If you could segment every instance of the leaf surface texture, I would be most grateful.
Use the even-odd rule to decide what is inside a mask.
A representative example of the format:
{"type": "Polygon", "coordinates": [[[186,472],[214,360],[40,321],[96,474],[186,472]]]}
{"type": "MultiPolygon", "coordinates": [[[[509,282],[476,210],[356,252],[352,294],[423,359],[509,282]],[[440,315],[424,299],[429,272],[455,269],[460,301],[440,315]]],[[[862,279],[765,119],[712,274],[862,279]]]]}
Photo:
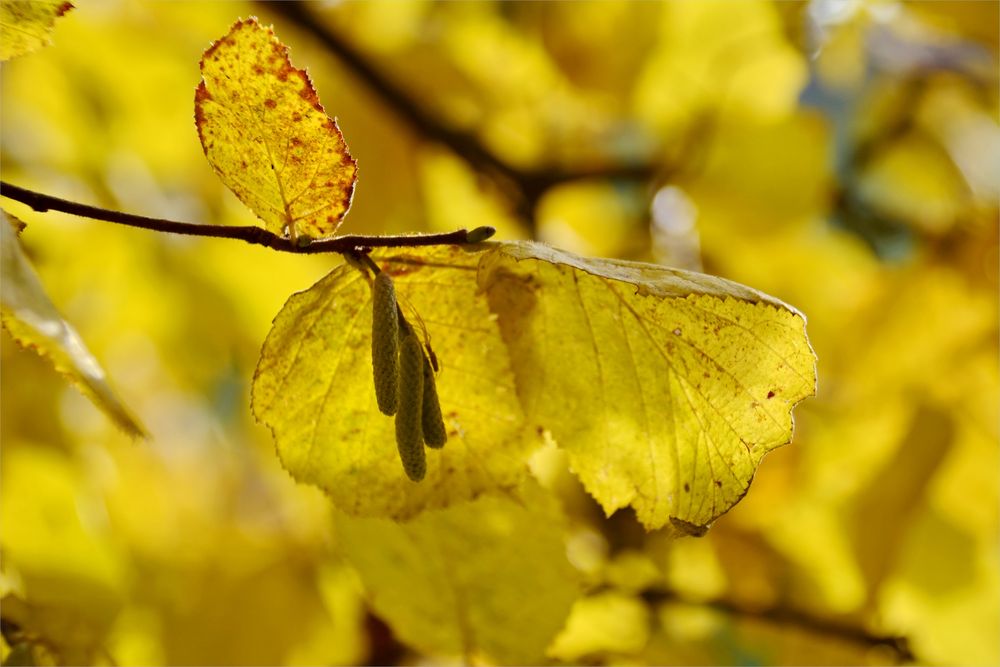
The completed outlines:
{"type": "Polygon", "coordinates": [[[480,265],[480,287],[486,292],[508,348],[528,422],[547,429],[569,454],[570,466],[608,514],[627,505],[634,508],[640,521],[650,529],[670,524],[681,532],[698,534],[744,495],[763,454],[789,441],[792,433],[791,407],[815,391],[815,357],[806,337],[804,317],[783,303],[745,286],[711,276],[635,262],[582,258],[534,242],[497,244],[480,265]]]}
{"type": "Polygon", "coordinates": [[[5,61],[14,57],[30,53],[50,44],[50,34],[53,29],[56,19],[73,9],[73,4],[64,0],[1,0],[0,5],[0,61],[5,61]]]}

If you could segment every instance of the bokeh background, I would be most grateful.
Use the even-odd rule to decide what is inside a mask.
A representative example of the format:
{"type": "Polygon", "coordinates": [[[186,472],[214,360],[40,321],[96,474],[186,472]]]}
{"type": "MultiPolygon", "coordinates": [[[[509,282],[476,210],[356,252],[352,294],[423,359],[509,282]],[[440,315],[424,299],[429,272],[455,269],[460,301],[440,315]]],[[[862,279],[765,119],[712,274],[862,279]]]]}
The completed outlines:
{"type": "MultiPolygon", "coordinates": [[[[392,2],[287,3],[84,1],[56,24],[52,47],[2,64],[0,86],[0,155],[3,180],[65,198],[146,215],[217,224],[252,224],[252,216],[211,173],[192,124],[200,53],[238,18],[256,14],[291,47],[294,64],[308,67],[327,110],[336,115],[361,172],[354,203],[341,232],[370,234],[494,225],[500,238],[536,238],[581,254],[659,262],[721,275],[780,297],[804,312],[819,361],[819,394],[796,408],[796,440],[766,457],[746,498],[700,539],[665,540],[643,533],[628,511],[606,519],[567,474],[556,483],[571,525],[567,551],[590,591],[612,601],[588,617],[595,626],[552,653],[565,662],[644,664],[997,664],[1000,659],[1000,450],[998,446],[998,3],[876,0],[474,3],[392,2]]],[[[231,241],[171,237],[27,208],[5,199],[2,206],[29,223],[21,239],[55,302],[108,370],[114,385],[152,433],[152,441],[134,444],[39,358],[2,337],[0,507],[5,660],[105,664],[385,664],[454,659],[414,654],[371,612],[359,579],[338,552],[330,508],[318,490],[294,484],[278,464],[268,432],[250,418],[248,385],[271,320],[289,294],[308,287],[336,264],[336,258],[285,255],[231,241]]]]}

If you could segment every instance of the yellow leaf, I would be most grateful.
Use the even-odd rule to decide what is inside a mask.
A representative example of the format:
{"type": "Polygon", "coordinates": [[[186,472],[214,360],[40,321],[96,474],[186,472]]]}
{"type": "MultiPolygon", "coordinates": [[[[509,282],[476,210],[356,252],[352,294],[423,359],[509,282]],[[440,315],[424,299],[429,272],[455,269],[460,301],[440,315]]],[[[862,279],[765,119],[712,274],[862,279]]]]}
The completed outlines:
{"type": "Polygon", "coordinates": [[[64,0],[3,0],[0,4],[0,61],[5,61],[11,58],[35,51],[51,43],[49,35],[53,28],[55,20],[74,8],[73,4],[64,0]]]}
{"type": "Polygon", "coordinates": [[[0,293],[0,316],[3,326],[20,345],[34,350],[51,362],[55,368],[74,384],[100,409],[128,434],[134,437],[145,437],[145,431],[110,386],[104,370],[86,347],[73,327],[65,321],[49,299],[37,275],[23,252],[13,227],[19,221],[0,210],[0,238],[2,242],[2,277],[0,293]]]}
{"type": "Polygon", "coordinates": [[[252,405],[255,416],[272,430],[283,466],[297,479],[323,488],[339,508],[353,515],[405,518],[425,509],[516,487],[527,472],[527,458],[540,441],[533,435],[527,438],[505,347],[485,298],[478,294],[475,278],[479,256],[454,247],[373,252],[372,256],[393,279],[399,300],[408,319],[416,325],[415,311],[423,321],[441,366],[436,385],[449,438],[443,449],[427,451],[427,474],[421,483],[410,482],[403,472],[396,449],[393,419],[380,413],[375,397],[371,360],[372,287],[361,272],[350,264],[337,268],[310,289],[292,296],[278,315],[263,347],[253,385],[252,405]]]}
{"type": "Polygon", "coordinates": [[[401,640],[430,655],[463,655],[467,661],[482,655],[502,664],[539,664],[546,648],[563,623],[578,592],[577,577],[566,556],[562,522],[556,500],[533,487],[536,492],[524,504],[492,496],[442,510],[428,511],[404,525],[381,519],[360,519],[339,515],[336,528],[340,546],[359,573],[376,612],[387,621],[401,640]]]}
{"type": "Polygon", "coordinates": [[[425,324],[443,369],[437,381],[449,439],[442,451],[429,451],[427,479],[418,485],[406,480],[396,457],[391,419],[378,413],[370,362],[372,297],[369,277],[352,266],[339,267],[309,290],[292,297],[278,316],[262,351],[253,388],[254,415],[272,429],[284,465],[296,479],[324,488],[341,508],[354,515],[403,517],[489,492],[513,489],[524,475],[526,459],[539,442],[532,434],[549,430],[585,486],[608,513],[630,504],[648,529],[670,524],[681,532],[698,534],[744,495],[762,455],[791,439],[791,408],[815,389],[815,359],[806,337],[803,316],[781,302],[749,288],[714,277],[635,262],[587,259],[527,241],[429,249],[383,250],[371,254],[393,277],[409,318],[425,324]]]}
{"type": "Polygon", "coordinates": [[[209,47],[201,61],[202,78],[195,95],[195,121],[206,156],[224,183],[275,233],[286,233],[293,239],[302,234],[315,238],[333,235],[351,204],[357,169],[337,124],[326,113],[306,71],[291,66],[287,47],[277,39],[271,28],[263,28],[254,17],[236,22],[228,34],[209,47]]]}
{"type": "Polygon", "coordinates": [[[792,431],[791,407],[815,391],[815,358],[805,334],[804,317],[780,301],[742,285],[705,275],[628,261],[586,259],[532,242],[497,244],[480,264],[479,282],[495,312],[511,358],[520,398],[530,424],[549,429],[559,446],[568,450],[571,467],[608,514],[631,505],[646,528],[658,528],[669,523],[682,532],[697,534],[744,496],[762,455],[790,440],[792,431]]]}

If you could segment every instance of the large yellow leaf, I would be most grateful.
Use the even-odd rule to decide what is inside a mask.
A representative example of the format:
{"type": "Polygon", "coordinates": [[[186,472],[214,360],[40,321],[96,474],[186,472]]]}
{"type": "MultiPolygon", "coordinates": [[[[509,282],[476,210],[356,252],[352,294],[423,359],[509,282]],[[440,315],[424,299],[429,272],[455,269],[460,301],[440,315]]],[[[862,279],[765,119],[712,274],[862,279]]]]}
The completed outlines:
{"type": "Polygon", "coordinates": [[[427,451],[427,477],[419,484],[405,477],[396,450],[394,420],[379,413],[374,392],[371,358],[371,284],[359,270],[347,264],[336,269],[309,289],[291,297],[280,312],[263,346],[253,385],[252,407],[256,417],[271,428],[282,463],[295,479],[320,486],[342,510],[354,515],[405,518],[429,507],[440,507],[485,493],[513,489],[527,472],[526,458],[539,442],[537,434],[526,434],[504,343],[486,300],[477,294],[476,271],[479,255],[453,247],[373,252],[373,256],[393,278],[406,315],[414,322],[409,303],[424,322],[442,369],[436,380],[449,439],[442,450],[427,451]]]}
{"type": "Polygon", "coordinates": [[[631,505],[648,529],[670,524],[683,531],[697,533],[742,498],[763,455],[792,437],[791,407],[815,390],[815,361],[800,314],[779,301],[744,286],[710,276],[633,262],[581,258],[537,243],[513,242],[458,248],[383,250],[372,254],[396,279],[398,289],[426,324],[443,371],[437,380],[451,438],[442,451],[430,451],[428,479],[419,485],[406,481],[396,454],[391,419],[380,415],[375,404],[370,357],[371,296],[369,284],[360,270],[345,265],[287,303],[265,343],[254,384],[254,414],[272,429],[283,463],[296,478],[325,488],[339,506],[353,514],[405,517],[424,509],[515,486],[537,439],[524,436],[549,429],[587,489],[608,512],[631,505]]]}
{"type": "Polygon", "coordinates": [[[0,61],[5,61],[11,58],[35,51],[49,44],[50,40],[49,35],[53,28],[55,20],[73,8],[73,4],[64,0],[1,0],[0,5],[0,61]]]}
{"type": "Polygon", "coordinates": [[[195,121],[206,156],[224,183],[263,221],[268,231],[296,236],[322,237],[334,234],[351,203],[356,175],[356,163],[350,155],[337,123],[327,115],[306,71],[291,66],[287,47],[276,38],[271,28],[263,28],[254,17],[236,22],[228,34],[209,47],[201,61],[202,80],[195,93],[195,121]]]}
{"type": "Polygon", "coordinates": [[[145,437],[145,431],[110,386],[104,370],[86,347],[73,327],[63,319],[48,297],[38,277],[24,253],[12,225],[17,219],[0,210],[0,249],[2,253],[2,279],[0,283],[0,314],[3,326],[19,344],[36,352],[51,362],[55,368],[72,382],[99,408],[130,436],[145,437]]]}
{"type": "Polygon", "coordinates": [[[561,519],[556,500],[539,492],[528,492],[525,504],[502,498],[485,498],[442,510],[428,511],[405,525],[382,519],[359,519],[339,515],[337,523],[338,543],[360,574],[376,612],[387,621],[401,640],[432,656],[463,655],[468,665],[481,656],[500,664],[540,664],[546,647],[559,630],[578,594],[577,576],[567,559],[561,519]]]}
{"type": "Polygon", "coordinates": [[[742,285],[706,275],[635,262],[583,258],[536,243],[497,243],[480,264],[479,286],[486,291],[508,349],[528,422],[549,430],[559,445],[568,451],[571,467],[607,513],[631,505],[646,528],[657,528],[669,523],[681,531],[698,533],[742,498],[763,455],[792,438],[791,407],[815,391],[815,358],[807,340],[803,316],[780,301],[742,285]]]}

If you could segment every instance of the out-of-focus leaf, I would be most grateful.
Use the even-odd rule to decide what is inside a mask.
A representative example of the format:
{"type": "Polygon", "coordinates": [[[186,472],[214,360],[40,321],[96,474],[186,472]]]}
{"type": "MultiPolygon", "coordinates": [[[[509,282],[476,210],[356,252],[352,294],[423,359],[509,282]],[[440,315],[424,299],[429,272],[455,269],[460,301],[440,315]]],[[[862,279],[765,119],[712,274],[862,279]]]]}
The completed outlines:
{"type": "Polygon", "coordinates": [[[326,113],[306,71],[291,66],[287,47],[278,40],[271,28],[263,28],[254,17],[236,22],[228,34],[209,47],[201,61],[202,80],[195,91],[195,121],[206,156],[222,180],[274,233],[322,237],[334,234],[351,204],[357,168],[337,124],[326,113]]]}
{"type": "Polygon", "coordinates": [[[371,286],[360,271],[349,264],[339,267],[309,289],[291,297],[276,318],[262,350],[253,385],[252,405],[255,416],[272,430],[283,466],[297,479],[323,488],[339,508],[352,515],[404,518],[426,509],[516,487],[527,472],[526,458],[540,441],[533,435],[527,436],[505,346],[485,298],[478,294],[475,277],[479,254],[452,247],[372,253],[373,258],[392,276],[408,319],[414,310],[425,325],[442,370],[436,381],[449,439],[442,450],[428,451],[426,478],[418,485],[405,477],[396,450],[393,419],[379,413],[374,392],[371,359],[371,286]]]}
{"type": "Polygon", "coordinates": [[[920,136],[911,134],[902,138],[877,155],[863,172],[859,191],[866,201],[895,219],[905,221],[922,231],[935,235],[945,234],[962,215],[969,194],[966,184],[942,147],[920,136]]]}
{"type": "Polygon", "coordinates": [[[752,289],[719,278],[642,263],[578,257],[536,243],[496,244],[481,262],[479,278],[507,343],[522,404],[530,423],[550,430],[557,443],[569,452],[570,465],[608,514],[630,504],[647,529],[669,524],[682,532],[698,533],[743,497],[762,455],[788,441],[792,433],[791,407],[815,391],[815,358],[805,334],[804,316],[781,302],[752,289]]]}
{"type": "Polygon", "coordinates": [[[0,314],[3,326],[22,346],[33,349],[47,359],[128,434],[134,437],[145,437],[145,431],[110,386],[104,371],[72,327],[62,317],[48,298],[40,281],[22,250],[9,214],[0,210],[0,238],[2,242],[2,283],[0,287],[0,314]]]}
{"type": "Polygon", "coordinates": [[[9,627],[20,629],[24,638],[33,644],[34,654],[47,656],[41,664],[92,664],[100,653],[110,626],[122,603],[125,579],[123,555],[98,517],[103,509],[99,496],[86,487],[85,478],[70,459],[51,449],[38,446],[8,448],[5,442],[2,476],[0,480],[0,521],[5,528],[0,543],[4,557],[4,570],[17,576],[17,585],[0,600],[6,635],[9,627]]]}
{"type": "Polygon", "coordinates": [[[632,94],[636,114],[654,128],[666,130],[680,126],[706,111],[719,112],[722,117],[744,123],[748,120],[778,119],[789,114],[795,107],[798,94],[807,82],[808,72],[802,57],[786,39],[774,4],[757,0],[735,3],[716,0],[699,2],[664,3],[660,21],[660,39],[644,65],[632,94]],[[732,58],[734,51],[743,54],[737,61],[732,58]]]}
{"type": "Polygon", "coordinates": [[[73,4],[64,0],[1,0],[0,5],[0,61],[5,61],[11,58],[38,50],[50,43],[50,34],[54,26],[55,20],[73,8],[73,4]]]}
{"type": "Polygon", "coordinates": [[[914,652],[930,664],[954,663],[983,665],[997,664],[1000,657],[1000,635],[994,631],[1000,621],[1000,557],[997,552],[995,525],[990,535],[977,544],[975,539],[961,527],[949,522],[936,512],[931,511],[918,516],[900,548],[895,570],[882,587],[879,597],[879,617],[888,629],[910,636],[914,652]]]}
{"type": "Polygon", "coordinates": [[[558,506],[552,497],[535,492],[524,505],[504,498],[488,497],[442,510],[428,511],[404,525],[381,519],[361,519],[339,516],[337,522],[338,538],[348,558],[360,574],[377,613],[387,621],[401,640],[431,655],[462,654],[467,660],[482,654],[501,664],[539,664],[546,647],[561,627],[578,592],[577,576],[567,560],[558,506]]]}
{"type": "Polygon", "coordinates": [[[439,389],[451,439],[441,453],[430,453],[428,484],[407,483],[396,458],[391,419],[380,416],[375,404],[370,362],[371,289],[359,270],[343,266],[286,304],[265,344],[254,384],[254,414],[272,429],[285,467],[298,479],[323,487],[343,509],[353,514],[403,516],[516,484],[531,444],[523,435],[522,405],[533,431],[549,429],[586,487],[608,513],[631,504],[647,529],[670,524],[680,531],[698,533],[742,497],[763,454],[791,439],[791,408],[815,390],[815,360],[804,331],[804,317],[780,302],[746,287],[717,278],[640,263],[582,258],[537,243],[515,242],[460,249],[381,251],[373,255],[396,279],[398,289],[426,325],[443,368],[439,389]]]}
{"type": "Polygon", "coordinates": [[[615,592],[607,592],[583,598],[576,602],[565,627],[547,651],[549,656],[570,663],[579,663],[582,658],[596,654],[636,654],[643,649],[649,637],[650,619],[649,609],[645,603],[636,597],[615,592]]]}

